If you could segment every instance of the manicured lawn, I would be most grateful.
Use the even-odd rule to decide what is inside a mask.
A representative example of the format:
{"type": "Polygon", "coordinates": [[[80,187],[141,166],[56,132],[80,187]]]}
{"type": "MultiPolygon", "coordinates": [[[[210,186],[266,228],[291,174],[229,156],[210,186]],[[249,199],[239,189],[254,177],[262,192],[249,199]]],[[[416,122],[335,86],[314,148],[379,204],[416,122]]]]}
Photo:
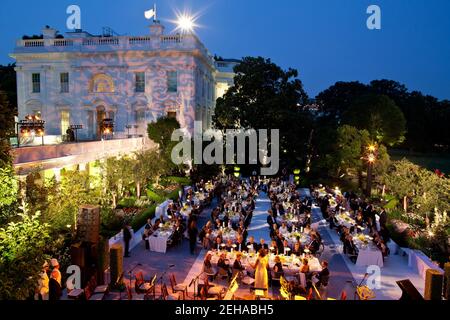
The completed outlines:
{"type": "Polygon", "coordinates": [[[431,154],[419,153],[410,153],[405,150],[390,150],[389,153],[392,160],[400,160],[405,158],[414,163],[421,166],[431,170],[439,169],[446,174],[450,174],[450,154],[437,154],[429,153],[431,154]]]}

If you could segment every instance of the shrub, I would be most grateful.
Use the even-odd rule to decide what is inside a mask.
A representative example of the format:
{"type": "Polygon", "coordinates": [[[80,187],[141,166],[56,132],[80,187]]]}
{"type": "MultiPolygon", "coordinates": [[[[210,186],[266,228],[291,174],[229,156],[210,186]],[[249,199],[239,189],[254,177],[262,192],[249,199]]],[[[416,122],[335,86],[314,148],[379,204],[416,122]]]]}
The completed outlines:
{"type": "Polygon", "coordinates": [[[152,219],[155,215],[155,213],[157,205],[153,205],[148,208],[149,209],[144,210],[141,214],[137,216],[132,220],[131,225],[134,231],[138,230],[146,224],[147,220],[147,219],[151,218],[152,219]]]}
{"type": "Polygon", "coordinates": [[[117,208],[120,209],[127,208],[131,208],[135,207],[136,199],[135,197],[131,197],[129,198],[125,198],[119,201],[117,208]]]}
{"type": "Polygon", "coordinates": [[[157,203],[160,203],[164,201],[164,197],[163,197],[154,191],[149,189],[147,189],[147,195],[148,199],[157,203]]]}

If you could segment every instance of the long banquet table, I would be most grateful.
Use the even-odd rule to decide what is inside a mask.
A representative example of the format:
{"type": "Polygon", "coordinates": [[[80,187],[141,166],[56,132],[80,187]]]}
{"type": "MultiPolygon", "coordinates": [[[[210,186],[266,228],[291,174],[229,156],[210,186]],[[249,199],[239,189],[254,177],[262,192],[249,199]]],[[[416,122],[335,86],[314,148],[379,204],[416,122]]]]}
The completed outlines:
{"type": "MultiPolygon", "coordinates": [[[[301,257],[280,255],[279,256],[283,265],[283,270],[286,276],[293,276],[298,275],[301,264],[301,257]]],[[[254,271],[251,266],[256,262],[257,256],[256,254],[251,255],[246,253],[244,253],[241,261],[243,266],[245,267],[247,271],[254,271]]],[[[310,272],[320,272],[322,269],[319,259],[313,256],[307,256],[308,262],[310,268],[310,272]]],[[[211,262],[216,265],[218,261],[220,256],[220,254],[224,251],[208,251],[212,256],[211,262]]],[[[236,252],[227,252],[227,259],[231,268],[233,264],[236,257],[236,252]]],[[[270,253],[269,258],[269,266],[272,270],[275,264],[275,255],[270,253]]]]}

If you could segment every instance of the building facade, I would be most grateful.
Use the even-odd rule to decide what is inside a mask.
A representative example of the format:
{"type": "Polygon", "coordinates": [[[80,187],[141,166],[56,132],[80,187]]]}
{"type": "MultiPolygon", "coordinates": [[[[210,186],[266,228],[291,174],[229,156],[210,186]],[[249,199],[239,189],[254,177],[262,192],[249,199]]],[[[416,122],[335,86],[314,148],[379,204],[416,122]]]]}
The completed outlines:
{"type": "Polygon", "coordinates": [[[81,30],[60,35],[56,30],[47,26],[42,31],[42,37],[19,39],[11,56],[16,60],[18,108],[18,120],[24,120],[29,114],[45,121],[44,146],[40,146],[42,138],[34,132],[19,133],[20,144],[33,147],[16,150],[14,163],[19,175],[25,175],[37,167],[57,174],[63,167],[75,167],[86,168],[95,161],[152,147],[153,143],[146,136],[147,124],[163,116],[176,117],[182,127],[192,132],[195,121],[202,121],[203,129],[211,127],[216,98],[224,94],[233,83],[233,68],[239,61],[213,58],[195,34],[165,34],[163,25],[156,21],[149,28],[149,34],[144,36],[118,36],[106,35],[96,36],[81,30]],[[71,125],[82,126],[77,132],[78,144],[67,144],[67,130],[71,125]],[[113,119],[114,129],[106,137],[103,124],[105,119],[113,119]]]}
{"type": "Polygon", "coordinates": [[[210,127],[216,99],[233,81],[232,67],[236,60],[224,61],[215,61],[195,34],[184,34],[164,35],[164,25],[155,23],[150,26],[149,36],[95,36],[83,31],[70,32],[61,37],[54,28],[45,27],[42,39],[18,40],[12,56],[16,61],[19,121],[27,115],[38,115],[45,123],[45,135],[47,143],[63,141],[69,125],[81,125],[82,129],[77,132],[79,140],[98,140],[102,139],[101,122],[105,119],[112,119],[114,123],[114,138],[123,138],[134,136],[145,135],[147,123],[151,122],[162,116],[172,116],[177,118],[183,128],[192,130],[194,121],[202,121],[204,130],[210,127]]]}

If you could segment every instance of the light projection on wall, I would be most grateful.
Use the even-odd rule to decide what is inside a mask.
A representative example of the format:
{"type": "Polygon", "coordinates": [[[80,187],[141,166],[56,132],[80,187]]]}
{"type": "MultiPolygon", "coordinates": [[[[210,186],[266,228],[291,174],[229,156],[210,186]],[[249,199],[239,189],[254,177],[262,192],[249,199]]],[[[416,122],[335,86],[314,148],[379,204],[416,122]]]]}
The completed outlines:
{"type": "Polygon", "coordinates": [[[105,74],[96,74],[92,79],[91,81],[90,92],[97,93],[113,93],[115,92],[115,88],[113,79],[109,76],[105,74]]]}

